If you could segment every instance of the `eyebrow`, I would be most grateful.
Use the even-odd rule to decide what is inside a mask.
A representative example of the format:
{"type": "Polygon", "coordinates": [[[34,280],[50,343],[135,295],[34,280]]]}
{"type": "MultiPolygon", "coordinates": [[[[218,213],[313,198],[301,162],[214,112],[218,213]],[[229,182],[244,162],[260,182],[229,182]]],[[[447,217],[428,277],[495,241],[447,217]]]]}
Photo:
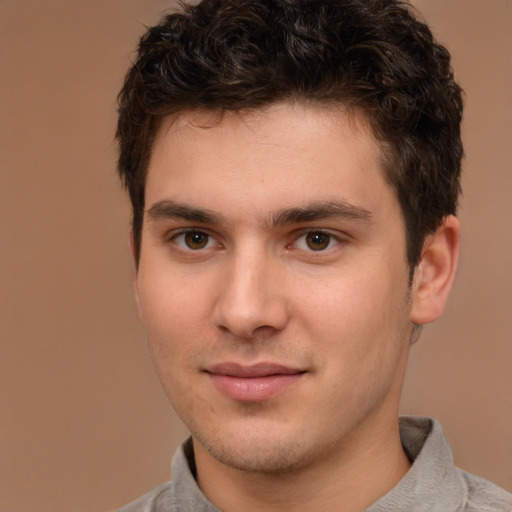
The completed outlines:
{"type": "Polygon", "coordinates": [[[221,224],[223,221],[223,217],[207,209],[193,207],[171,200],[162,200],[153,204],[147,211],[148,217],[154,221],[161,219],[167,219],[172,218],[205,224],[221,224]]]}
{"type": "Polygon", "coordinates": [[[303,207],[295,207],[281,210],[272,216],[272,220],[271,224],[274,226],[279,226],[296,223],[305,222],[330,218],[340,218],[355,221],[368,221],[372,219],[372,214],[369,210],[342,200],[335,200],[337,201],[319,202],[313,203],[303,207]]]}
{"type": "MultiPolygon", "coordinates": [[[[275,227],[330,218],[340,218],[355,221],[370,221],[373,215],[369,210],[342,200],[316,202],[300,207],[287,208],[280,210],[271,216],[269,225],[275,227]]],[[[223,216],[210,210],[191,206],[173,200],[168,199],[155,202],[147,211],[148,218],[153,221],[172,218],[204,224],[226,224],[227,222],[223,216]]]]}

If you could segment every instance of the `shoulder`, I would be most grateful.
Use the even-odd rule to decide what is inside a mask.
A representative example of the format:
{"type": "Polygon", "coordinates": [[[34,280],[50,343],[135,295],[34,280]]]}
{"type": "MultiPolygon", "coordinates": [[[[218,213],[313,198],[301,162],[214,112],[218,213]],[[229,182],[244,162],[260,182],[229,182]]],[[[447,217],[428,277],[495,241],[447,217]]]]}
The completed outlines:
{"type": "Polygon", "coordinates": [[[172,482],[169,481],[158,486],[134,501],[120,508],[117,512],[175,512],[176,508],[174,504],[172,482]]]}
{"type": "Polygon", "coordinates": [[[468,490],[468,500],[463,512],[512,512],[512,494],[509,493],[486,479],[473,475],[461,470],[461,475],[464,480],[468,490]]]}

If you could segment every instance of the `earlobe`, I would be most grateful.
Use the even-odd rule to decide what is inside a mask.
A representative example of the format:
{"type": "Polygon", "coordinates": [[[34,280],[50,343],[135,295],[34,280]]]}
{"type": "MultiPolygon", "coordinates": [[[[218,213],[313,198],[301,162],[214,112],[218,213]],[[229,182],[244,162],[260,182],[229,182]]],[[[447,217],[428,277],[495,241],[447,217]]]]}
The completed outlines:
{"type": "Polygon", "coordinates": [[[420,325],[432,322],[442,315],[454,279],[458,262],[460,239],[460,225],[458,219],[451,215],[444,218],[442,223],[434,233],[426,237],[420,262],[415,270],[412,288],[412,305],[410,318],[413,323],[420,325]]]}

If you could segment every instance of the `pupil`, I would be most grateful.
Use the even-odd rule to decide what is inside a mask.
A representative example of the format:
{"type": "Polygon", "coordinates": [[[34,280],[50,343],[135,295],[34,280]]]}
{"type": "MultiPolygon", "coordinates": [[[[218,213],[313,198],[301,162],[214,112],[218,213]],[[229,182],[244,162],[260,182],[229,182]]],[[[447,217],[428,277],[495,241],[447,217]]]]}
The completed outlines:
{"type": "Polygon", "coordinates": [[[330,238],[328,234],[322,233],[312,233],[307,235],[307,243],[310,249],[315,250],[321,250],[326,248],[329,244],[330,238]]]}
{"type": "Polygon", "coordinates": [[[187,233],[185,239],[187,244],[189,248],[194,249],[200,249],[204,247],[207,243],[207,236],[201,233],[191,232],[192,233],[187,233]]]}

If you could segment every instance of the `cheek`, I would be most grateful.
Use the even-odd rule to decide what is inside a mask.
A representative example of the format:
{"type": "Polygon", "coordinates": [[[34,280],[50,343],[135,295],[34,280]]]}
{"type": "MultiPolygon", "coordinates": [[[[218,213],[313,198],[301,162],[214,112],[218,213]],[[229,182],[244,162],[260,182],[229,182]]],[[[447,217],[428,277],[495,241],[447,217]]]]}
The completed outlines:
{"type": "Polygon", "coordinates": [[[376,326],[382,325],[386,321],[388,310],[392,308],[391,302],[395,299],[391,296],[393,291],[388,282],[374,278],[371,271],[358,274],[327,276],[295,291],[296,304],[308,322],[317,324],[320,329],[333,332],[342,331],[348,336],[360,335],[376,326]]]}
{"type": "Polygon", "coordinates": [[[315,349],[324,353],[324,358],[336,364],[341,375],[358,375],[369,377],[371,373],[377,372],[384,362],[399,357],[405,338],[408,315],[407,287],[404,280],[394,275],[391,268],[382,273],[369,268],[357,275],[353,273],[336,279],[327,279],[322,286],[311,286],[298,297],[297,308],[303,312],[297,316],[300,325],[299,330],[307,332],[310,339],[314,340],[315,349]]]}
{"type": "Polygon", "coordinates": [[[204,332],[209,320],[206,293],[199,294],[196,290],[202,285],[195,280],[164,273],[156,275],[149,272],[142,272],[139,281],[139,301],[150,352],[155,366],[161,379],[165,381],[173,379],[172,375],[191,366],[191,360],[199,350],[198,343],[202,340],[208,339],[204,332]]]}
{"type": "Polygon", "coordinates": [[[208,302],[211,298],[207,290],[211,288],[202,276],[191,272],[186,273],[175,271],[168,268],[160,270],[149,262],[146,266],[147,268],[141,270],[139,278],[139,297],[145,325],[148,331],[156,331],[155,334],[181,332],[186,333],[190,330],[195,330],[199,328],[201,319],[205,314],[208,302]]]}

